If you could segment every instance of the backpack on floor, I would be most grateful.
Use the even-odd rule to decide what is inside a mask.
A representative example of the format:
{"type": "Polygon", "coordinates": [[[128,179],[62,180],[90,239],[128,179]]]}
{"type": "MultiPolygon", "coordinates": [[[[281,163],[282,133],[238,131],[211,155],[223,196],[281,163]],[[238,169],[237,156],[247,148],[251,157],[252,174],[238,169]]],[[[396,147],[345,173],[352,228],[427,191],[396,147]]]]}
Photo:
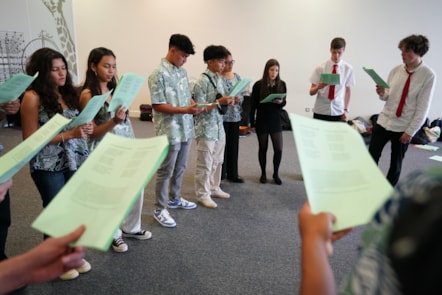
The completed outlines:
{"type": "Polygon", "coordinates": [[[281,124],[282,130],[292,130],[290,121],[289,116],[286,110],[282,109],[281,112],[281,124]]]}
{"type": "Polygon", "coordinates": [[[148,104],[141,104],[140,107],[140,120],[143,121],[152,121],[152,105],[148,104]]]}

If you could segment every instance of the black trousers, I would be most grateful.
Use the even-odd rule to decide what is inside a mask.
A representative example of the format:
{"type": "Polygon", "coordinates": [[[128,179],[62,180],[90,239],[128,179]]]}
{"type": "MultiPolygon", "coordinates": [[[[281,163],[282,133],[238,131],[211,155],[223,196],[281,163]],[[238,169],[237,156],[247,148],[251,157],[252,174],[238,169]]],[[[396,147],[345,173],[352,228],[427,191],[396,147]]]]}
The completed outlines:
{"type": "Polygon", "coordinates": [[[390,166],[387,175],[387,179],[394,187],[399,179],[401,171],[402,163],[403,159],[408,148],[408,144],[403,144],[400,142],[400,138],[404,132],[395,132],[386,130],[385,128],[378,124],[376,124],[372,130],[372,137],[369,146],[369,151],[375,162],[378,163],[382,153],[382,151],[387,142],[390,141],[391,143],[391,149],[390,166]]]}
{"type": "Polygon", "coordinates": [[[3,260],[7,259],[6,252],[5,254],[6,239],[7,241],[8,230],[11,224],[11,220],[10,203],[9,191],[8,191],[5,196],[3,202],[0,202],[0,261],[3,260]]]}
{"type": "Polygon", "coordinates": [[[239,140],[239,130],[240,122],[224,122],[224,128],[226,135],[226,141],[224,155],[224,160],[222,168],[222,178],[233,179],[238,178],[238,162],[239,140]]]}

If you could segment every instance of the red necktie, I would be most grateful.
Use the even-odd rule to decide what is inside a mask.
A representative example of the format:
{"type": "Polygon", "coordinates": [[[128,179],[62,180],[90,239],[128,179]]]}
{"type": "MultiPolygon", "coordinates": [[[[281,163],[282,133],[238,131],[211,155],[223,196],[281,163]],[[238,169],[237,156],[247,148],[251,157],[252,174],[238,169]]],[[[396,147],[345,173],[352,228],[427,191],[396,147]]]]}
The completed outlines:
{"type": "Polygon", "coordinates": [[[408,77],[405,83],[402,94],[400,102],[396,112],[396,116],[399,117],[401,116],[403,107],[405,103],[406,97],[407,97],[409,88],[411,75],[414,73],[412,72],[408,72],[410,71],[406,70],[408,77]]]}
{"type": "MultiPolygon", "coordinates": [[[[329,88],[329,93],[328,97],[331,101],[332,100],[335,98],[335,85],[330,85],[329,88]]],[[[336,72],[337,64],[334,64],[333,67],[332,74],[336,74],[336,72]]]]}

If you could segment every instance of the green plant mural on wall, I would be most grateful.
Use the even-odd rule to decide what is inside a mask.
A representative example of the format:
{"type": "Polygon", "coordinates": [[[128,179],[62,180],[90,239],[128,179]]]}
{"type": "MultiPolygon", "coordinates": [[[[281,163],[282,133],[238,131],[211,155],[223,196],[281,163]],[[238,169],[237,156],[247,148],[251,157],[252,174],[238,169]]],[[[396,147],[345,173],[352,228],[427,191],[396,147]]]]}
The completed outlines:
{"type": "Polygon", "coordinates": [[[54,20],[56,25],[56,29],[60,43],[59,45],[61,53],[63,54],[68,62],[71,73],[75,78],[78,77],[77,68],[76,56],[75,51],[75,44],[72,39],[69,27],[65,19],[63,12],[63,5],[65,2],[65,0],[41,0],[50,12],[54,20]]]}

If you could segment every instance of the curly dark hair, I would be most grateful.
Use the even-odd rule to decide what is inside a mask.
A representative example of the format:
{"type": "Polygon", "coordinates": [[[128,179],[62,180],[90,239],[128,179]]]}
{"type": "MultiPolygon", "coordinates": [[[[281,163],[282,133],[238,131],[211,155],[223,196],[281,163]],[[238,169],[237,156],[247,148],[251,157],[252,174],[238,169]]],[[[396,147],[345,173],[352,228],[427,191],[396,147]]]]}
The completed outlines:
{"type": "Polygon", "coordinates": [[[400,49],[411,50],[415,53],[421,57],[422,57],[426,54],[429,49],[429,42],[428,38],[422,35],[410,35],[399,42],[398,48],[400,49]]]}
{"type": "Polygon", "coordinates": [[[38,72],[38,76],[29,87],[30,90],[34,90],[40,97],[41,105],[48,114],[49,118],[58,113],[62,114],[63,112],[62,108],[58,101],[58,93],[60,94],[68,107],[74,109],[78,109],[79,105],[78,92],[72,82],[72,78],[68,68],[67,62],[64,56],[60,53],[50,48],[41,48],[34,52],[30,57],[26,67],[26,74],[33,76],[38,72]],[[66,67],[67,72],[65,85],[56,87],[58,86],[53,81],[51,76],[52,60],[61,58],[66,67]]]}

